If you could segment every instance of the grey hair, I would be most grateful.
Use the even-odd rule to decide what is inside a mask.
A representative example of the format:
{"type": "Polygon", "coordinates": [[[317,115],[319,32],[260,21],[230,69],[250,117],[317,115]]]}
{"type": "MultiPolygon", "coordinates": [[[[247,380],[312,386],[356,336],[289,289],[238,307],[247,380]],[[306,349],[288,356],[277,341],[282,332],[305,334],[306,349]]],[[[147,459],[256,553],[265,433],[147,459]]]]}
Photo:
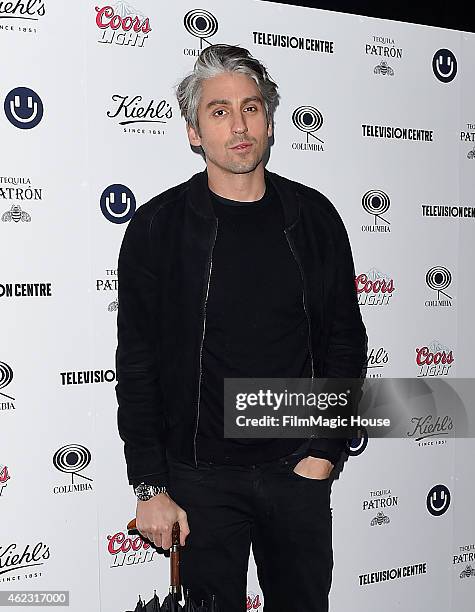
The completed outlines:
{"type": "Polygon", "coordinates": [[[199,132],[198,117],[198,108],[201,96],[202,84],[204,80],[228,72],[239,72],[247,75],[255,81],[263,99],[268,123],[273,123],[274,113],[279,101],[278,86],[271,78],[264,65],[258,60],[251,56],[250,52],[246,49],[238,46],[219,44],[209,46],[201,52],[195,63],[193,71],[176,86],[176,94],[181,113],[187,123],[199,132]]]}

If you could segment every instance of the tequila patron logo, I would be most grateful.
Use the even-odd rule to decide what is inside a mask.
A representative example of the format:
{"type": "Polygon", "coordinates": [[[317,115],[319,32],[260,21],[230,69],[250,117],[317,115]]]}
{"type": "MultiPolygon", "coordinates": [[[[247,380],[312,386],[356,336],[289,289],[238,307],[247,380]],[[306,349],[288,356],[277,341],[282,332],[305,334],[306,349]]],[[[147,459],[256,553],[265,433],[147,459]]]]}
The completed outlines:
{"type": "Polygon", "coordinates": [[[454,567],[459,573],[459,579],[470,578],[475,578],[475,544],[470,544],[468,545],[459,546],[457,552],[453,555],[452,562],[454,567]],[[460,570],[461,564],[466,565],[461,572],[460,570]]]}
{"type": "Polygon", "coordinates": [[[415,349],[416,354],[415,358],[416,364],[419,369],[418,377],[437,376],[447,376],[454,361],[453,351],[436,340],[434,340],[428,345],[423,345],[415,349]]]}
{"type": "Polygon", "coordinates": [[[112,223],[120,224],[128,222],[132,217],[136,209],[136,200],[134,195],[130,188],[122,184],[112,184],[105,189],[101,195],[100,202],[100,208],[105,218],[112,223]]]}
{"type": "Polygon", "coordinates": [[[184,27],[189,34],[199,40],[199,48],[184,48],[184,55],[198,56],[205,47],[215,43],[209,39],[216,34],[218,30],[218,22],[215,16],[207,10],[201,9],[193,9],[186,13],[184,17],[184,27]]]}
{"type": "Polygon", "coordinates": [[[324,121],[322,113],[316,108],[312,106],[300,106],[293,111],[292,118],[292,122],[297,129],[305,135],[305,141],[293,142],[291,146],[293,150],[324,151],[323,145],[324,141],[316,134],[322,126],[324,121]]]}
{"type": "Polygon", "coordinates": [[[0,411],[4,411],[8,410],[15,409],[14,403],[15,399],[11,395],[6,393],[5,390],[12,381],[13,379],[13,371],[11,367],[6,363],[0,361],[0,411]]]}
{"type": "Polygon", "coordinates": [[[120,46],[139,47],[143,47],[149,35],[152,30],[149,18],[124,1],[121,0],[112,5],[96,6],[96,25],[101,32],[101,36],[97,42],[108,44],[116,44],[120,46]]]}
{"type": "Polygon", "coordinates": [[[157,100],[152,99],[147,102],[141,95],[130,96],[126,95],[114,94],[112,97],[112,104],[110,109],[106,113],[109,118],[115,119],[118,125],[123,127],[123,133],[165,135],[165,126],[173,114],[171,105],[165,99],[157,100]],[[143,127],[137,124],[154,124],[143,127]]]}
{"type": "MultiPolygon", "coordinates": [[[[102,296],[106,291],[106,295],[109,296],[109,291],[118,291],[118,286],[117,269],[105,269],[105,278],[96,279],[96,291],[101,293],[102,296]]],[[[109,302],[107,308],[109,312],[115,312],[118,308],[118,299],[116,298],[111,302],[109,302]]]]}
{"type": "Polygon", "coordinates": [[[383,217],[388,211],[390,207],[390,197],[382,190],[373,189],[366,192],[362,197],[362,206],[365,212],[373,217],[373,223],[370,225],[361,225],[361,232],[380,233],[387,233],[391,231],[390,225],[390,221],[383,217]]]}
{"type": "Polygon", "coordinates": [[[53,460],[54,467],[62,473],[70,475],[72,481],[67,485],[57,485],[53,487],[53,494],[61,493],[82,492],[92,490],[92,478],[80,473],[88,467],[91,461],[91,453],[86,447],[78,444],[69,444],[60,448],[54,453],[53,460]],[[78,478],[82,480],[77,482],[78,478]]]}
{"type": "Polygon", "coordinates": [[[355,279],[356,288],[358,296],[358,303],[362,306],[384,306],[388,305],[394,293],[395,288],[393,279],[374,268],[367,272],[358,275],[355,279]]]}
{"type": "Polygon", "coordinates": [[[143,540],[140,536],[131,537],[121,531],[107,536],[107,550],[111,560],[110,567],[113,568],[141,564],[152,561],[156,556],[156,551],[148,542],[143,540]]]}
{"type": "Polygon", "coordinates": [[[0,465],[0,496],[2,496],[4,490],[7,486],[7,484],[10,479],[9,471],[7,466],[0,465]]]}
{"type": "Polygon", "coordinates": [[[22,223],[31,221],[29,205],[32,201],[42,201],[42,188],[32,186],[31,178],[27,177],[0,177],[0,201],[5,201],[5,205],[9,205],[8,210],[0,210],[1,218],[2,222],[22,223]],[[29,208],[25,211],[25,206],[29,208]]]}
{"type": "Polygon", "coordinates": [[[380,489],[382,490],[370,491],[368,498],[362,501],[362,510],[365,512],[369,512],[371,516],[370,526],[380,526],[390,524],[390,517],[385,514],[388,510],[397,507],[398,503],[398,497],[392,493],[390,489],[380,489]]]}
{"type": "Polygon", "coordinates": [[[365,54],[374,57],[383,58],[373,69],[373,73],[380,76],[394,76],[393,61],[402,59],[403,55],[403,49],[397,46],[394,39],[391,37],[373,35],[370,40],[365,46],[365,54]],[[388,64],[388,59],[390,60],[391,64],[388,64]]]}
{"type": "MultiPolygon", "coordinates": [[[[460,142],[465,143],[475,143],[475,123],[471,122],[467,122],[463,130],[460,131],[460,142]]],[[[467,159],[471,159],[471,160],[475,159],[475,145],[473,145],[467,153],[467,159]]]]}
{"type": "Polygon", "coordinates": [[[450,271],[446,268],[442,266],[436,266],[429,269],[426,274],[425,278],[427,286],[435,292],[436,292],[435,299],[427,300],[424,303],[426,307],[452,307],[452,296],[445,292],[445,291],[450,285],[452,281],[452,276],[450,271]]]}

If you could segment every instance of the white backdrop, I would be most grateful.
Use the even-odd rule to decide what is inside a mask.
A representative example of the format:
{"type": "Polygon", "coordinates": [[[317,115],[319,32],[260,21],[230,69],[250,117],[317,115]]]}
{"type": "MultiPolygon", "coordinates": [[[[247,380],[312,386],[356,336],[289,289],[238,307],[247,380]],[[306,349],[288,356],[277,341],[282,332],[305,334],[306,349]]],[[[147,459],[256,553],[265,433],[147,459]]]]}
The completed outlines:
{"type": "MultiPolygon", "coordinates": [[[[207,0],[200,5],[183,0],[166,5],[151,0],[117,1],[111,6],[90,1],[22,0],[0,4],[0,136],[1,140],[0,187],[0,304],[2,323],[0,357],[0,590],[69,590],[71,611],[123,612],[134,608],[139,592],[145,600],[168,591],[168,560],[136,538],[128,539],[124,528],[135,511],[135,498],[127,482],[121,442],[117,434],[114,363],[116,341],[117,255],[130,210],[203,168],[202,158],[190,151],[172,88],[191,68],[200,47],[219,42],[243,45],[266,64],[282,93],[268,168],[323,191],[341,212],[352,243],[357,277],[385,281],[386,292],[361,291],[361,307],[369,338],[369,376],[415,377],[424,375],[473,377],[475,333],[471,318],[475,295],[470,267],[474,253],[475,129],[475,35],[446,30],[250,0],[229,3],[207,0]],[[433,354],[445,352],[452,363],[432,369],[416,363],[417,349],[425,347],[433,354]],[[377,126],[425,131],[422,139],[377,136],[377,126]],[[139,117],[160,122],[134,122],[139,117]]],[[[362,453],[354,447],[332,491],[335,565],[330,610],[419,610],[468,612],[473,606],[475,571],[473,441],[409,437],[403,440],[370,440],[362,453]],[[416,566],[414,574],[378,581],[379,571],[416,566]],[[428,496],[435,485],[435,511],[429,512],[428,496]],[[441,490],[451,502],[443,508],[441,490]]],[[[263,600],[251,558],[248,609],[263,610],[263,600]]]]}

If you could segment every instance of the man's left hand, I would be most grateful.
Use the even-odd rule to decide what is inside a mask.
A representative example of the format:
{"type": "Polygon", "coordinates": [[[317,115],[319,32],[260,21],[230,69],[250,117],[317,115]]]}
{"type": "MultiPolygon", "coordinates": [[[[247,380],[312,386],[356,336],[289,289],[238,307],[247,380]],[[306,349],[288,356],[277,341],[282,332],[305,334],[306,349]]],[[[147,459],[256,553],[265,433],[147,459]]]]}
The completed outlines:
{"type": "Polygon", "coordinates": [[[308,456],[300,460],[295,466],[293,471],[301,476],[313,479],[324,479],[328,478],[334,466],[331,462],[326,459],[308,456]]]}

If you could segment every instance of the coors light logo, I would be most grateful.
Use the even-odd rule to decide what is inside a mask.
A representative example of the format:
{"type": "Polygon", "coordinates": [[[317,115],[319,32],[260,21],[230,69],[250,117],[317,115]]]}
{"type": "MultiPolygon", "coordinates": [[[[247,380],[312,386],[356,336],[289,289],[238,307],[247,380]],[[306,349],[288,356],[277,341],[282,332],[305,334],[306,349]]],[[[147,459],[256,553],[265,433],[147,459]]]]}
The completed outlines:
{"type": "Polygon", "coordinates": [[[147,542],[142,539],[140,535],[133,537],[129,536],[120,530],[113,535],[107,535],[108,545],[107,543],[107,550],[111,558],[110,568],[119,567],[139,564],[152,561],[156,554],[156,550],[147,542]]]}
{"type": "Polygon", "coordinates": [[[149,34],[152,30],[149,19],[126,2],[121,0],[112,5],[95,6],[96,24],[101,32],[101,36],[97,42],[109,44],[113,43],[120,46],[139,47],[143,47],[145,42],[148,38],[149,34]]]}
{"type": "Polygon", "coordinates": [[[356,288],[358,296],[358,302],[360,306],[382,306],[388,304],[395,290],[393,279],[374,268],[367,272],[358,275],[355,279],[356,288]]]}
{"type": "Polygon", "coordinates": [[[8,471],[8,467],[6,465],[4,466],[0,465],[0,496],[2,496],[2,494],[7,485],[8,480],[10,480],[10,476],[8,471]]]}
{"type": "Polygon", "coordinates": [[[415,348],[416,355],[415,360],[419,370],[418,377],[437,376],[447,376],[452,365],[455,360],[453,355],[453,351],[436,340],[434,340],[428,345],[423,345],[415,348]]]}

